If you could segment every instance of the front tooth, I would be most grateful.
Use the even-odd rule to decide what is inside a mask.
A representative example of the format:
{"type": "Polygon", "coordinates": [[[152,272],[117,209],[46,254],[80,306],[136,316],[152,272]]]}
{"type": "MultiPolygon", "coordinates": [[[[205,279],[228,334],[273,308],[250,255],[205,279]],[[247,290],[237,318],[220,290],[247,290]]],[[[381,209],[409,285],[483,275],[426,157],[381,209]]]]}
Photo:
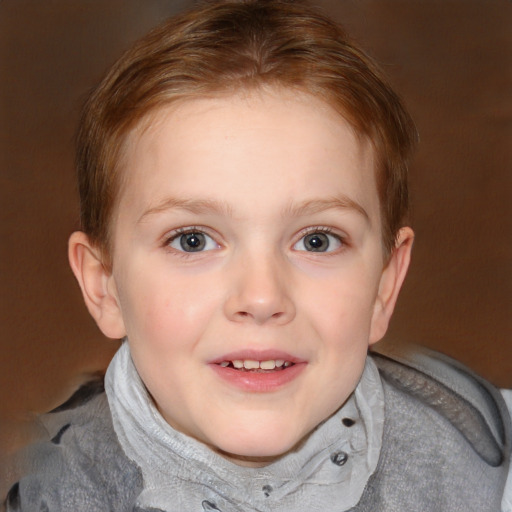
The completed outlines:
{"type": "Polygon", "coordinates": [[[260,364],[259,361],[253,360],[245,360],[243,363],[244,368],[249,370],[252,369],[256,369],[260,368],[260,364]]]}
{"type": "Polygon", "coordinates": [[[244,367],[244,362],[241,360],[234,360],[232,363],[235,368],[240,369],[244,367]]]}
{"type": "Polygon", "coordinates": [[[275,366],[277,367],[281,367],[283,366],[285,361],[283,360],[276,360],[275,362],[275,366]]]}
{"type": "Polygon", "coordinates": [[[260,364],[260,368],[266,370],[273,370],[276,366],[276,361],[272,360],[267,360],[269,361],[262,361],[260,364]]]}

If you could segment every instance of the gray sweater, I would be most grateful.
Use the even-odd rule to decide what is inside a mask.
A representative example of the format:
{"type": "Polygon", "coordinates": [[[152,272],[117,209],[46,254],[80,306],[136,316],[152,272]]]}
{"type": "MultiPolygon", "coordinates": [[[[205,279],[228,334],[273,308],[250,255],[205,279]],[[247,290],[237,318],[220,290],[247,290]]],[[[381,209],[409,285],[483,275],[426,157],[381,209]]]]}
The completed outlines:
{"type": "MultiPolygon", "coordinates": [[[[458,364],[438,355],[431,354],[398,359],[380,355],[372,355],[377,364],[382,378],[385,402],[385,416],[381,450],[376,470],[369,478],[359,503],[351,510],[355,512],[412,512],[416,511],[443,512],[499,512],[509,464],[510,442],[510,419],[500,394],[493,387],[458,364]]],[[[141,471],[137,464],[126,457],[115,433],[107,400],[99,385],[91,385],[94,392],[77,397],[48,417],[51,440],[33,447],[29,453],[32,470],[8,492],[7,511],[143,511],[135,505],[144,485],[141,471]]],[[[268,506],[262,505],[242,509],[229,506],[225,498],[212,499],[211,489],[203,494],[195,484],[189,498],[191,511],[218,510],[225,512],[248,510],[271,510],[271,488],[261,490],[269,496],[268,506]]],[[[343,471],[343,458],[331,453],[330,462],[343,471]]],[[[307,512],[317,509],[308,505],[307,512]]],[[[171,506],[168,511],[181,511],[171,506]]]]}

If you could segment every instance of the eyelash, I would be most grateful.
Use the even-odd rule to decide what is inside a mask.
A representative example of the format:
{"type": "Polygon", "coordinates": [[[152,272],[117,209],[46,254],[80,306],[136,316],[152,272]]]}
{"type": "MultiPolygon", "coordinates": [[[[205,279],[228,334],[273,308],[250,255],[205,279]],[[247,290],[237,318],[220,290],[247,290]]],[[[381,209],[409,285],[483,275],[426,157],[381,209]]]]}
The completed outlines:
{"type": "MultiPolygon", "coordinates": [[[[187,258],[205,251],[189,252],[176,250],[170,247],[171,243],[183,235],[194,233],[202,233],[215,240],[213,236],[208,233],[209,230],[204,227],[198,226],[191,226],[187,227],[182,227],[175,230],[171,233],[165,236],[161,245],[166,249],[171,251],[181,257],[187,258]]],[[[341,251],[347,248],[348,244],[346,237],[334,232],[332,228],[324,226],[313,226],[302,229],[297,235],[296,240],[291,246],[295,246],[301,240],[308,235],[316,233],[321,233],[335,237],[340,243],[342,247],[338,250],[319,253],[325,256],[330,255],[337,254],[341,251]]]]}
{"type": "Polygon", "coordinates": [[[190,226],[188,227],[181,227],[176,229],[164,237],[163,245],[167,245],[173,241],[180,236],[186,234],[198,232],[205,232],[205,228],[197,226],[190,226]]]}
{"type": "Polygon", "coordinates": [[[310,234],[317,233],[321,233],[330,234],[342,240],[343,239],[339,236],[333,233],[333,229],[329,227],[323,226],[311,226],[313,227],[309,227],[302,229],[299,233],[299,239],[310,234]]]}
{"type": "Polygon", "coordinates": [[[180,237],[187,234],[198,233],[202,233],[206,235],[215,241],[215,238],[211,235],[209,233],[207,228],[199,226],[189,226],[178,228],[165,236],[164,237],[162,243],[162,247],[179,255],[183,257],[190,257],[190,255],[195,254],[197,255],[200,251],[197,253],[192,252],[188,253],[184,251],[180,251],[174,250],[170,247],[171,243],[180,237]]]}
{"type": "Polygon", "coordinates": [[[325,256],[330,255],[334,255],[338,254],[349,246],[348,242],[347,237],[337,233],[330,227],[324,226],[314,226],[305,228],[299,232],[296,241],[294,245],[308,235],[317,233],[321,233],[332,236],[338,240],[342,246],[339,250],[319,253],[325,256]]]}

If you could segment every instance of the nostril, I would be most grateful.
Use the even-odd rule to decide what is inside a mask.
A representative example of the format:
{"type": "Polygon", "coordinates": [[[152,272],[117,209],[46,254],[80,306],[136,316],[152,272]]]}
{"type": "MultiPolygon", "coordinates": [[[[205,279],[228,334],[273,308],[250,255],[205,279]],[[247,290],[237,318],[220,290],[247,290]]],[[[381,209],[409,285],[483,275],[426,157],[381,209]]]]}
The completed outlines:
{"type": "Polygon", "coordinates": [[[295,309],[293,303],[286,298],[281,297],[267,298],[259,295],[254,297],[248,297],[240,293],[235,293],[226,299],[224,306],[224,312],[231,321],[237,322],[246,322],[251,321],[257,324],[263,324],[269,321],[279,323],[283,323],[292,320],[295,315],[295,309]]]}

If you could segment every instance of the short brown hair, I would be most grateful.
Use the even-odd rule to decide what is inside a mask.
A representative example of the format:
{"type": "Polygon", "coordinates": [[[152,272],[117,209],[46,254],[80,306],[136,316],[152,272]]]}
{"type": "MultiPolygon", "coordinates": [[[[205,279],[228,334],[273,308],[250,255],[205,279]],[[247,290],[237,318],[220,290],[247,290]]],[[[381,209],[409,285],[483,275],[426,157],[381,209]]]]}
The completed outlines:
{"type": "Polygon", "coordinates": [[[218,0],[208,2],[170,19],[149,33],[120,58],[90,97],[84,108],[77,139],[77,164],[81,209],[81,225],[92,241],[102,249],[108,259],[111,219],[120,187],[119,169],[124,142],[132,128],[144,117],[156,109],[176,100],[266,86],[294,88],[321,98],[337,110],[353,127],[358,134],[368,138],[373,145],[377,163],[376,178],[381,207],[383,244],[386,251],[390,252],[408,211],[408,191],[407,174],[408,160],[416,139],[416,133],[412,120],[374,62],[346,36],[342,29],[314,8],[297,1],[283,0],[218,0]]]}

